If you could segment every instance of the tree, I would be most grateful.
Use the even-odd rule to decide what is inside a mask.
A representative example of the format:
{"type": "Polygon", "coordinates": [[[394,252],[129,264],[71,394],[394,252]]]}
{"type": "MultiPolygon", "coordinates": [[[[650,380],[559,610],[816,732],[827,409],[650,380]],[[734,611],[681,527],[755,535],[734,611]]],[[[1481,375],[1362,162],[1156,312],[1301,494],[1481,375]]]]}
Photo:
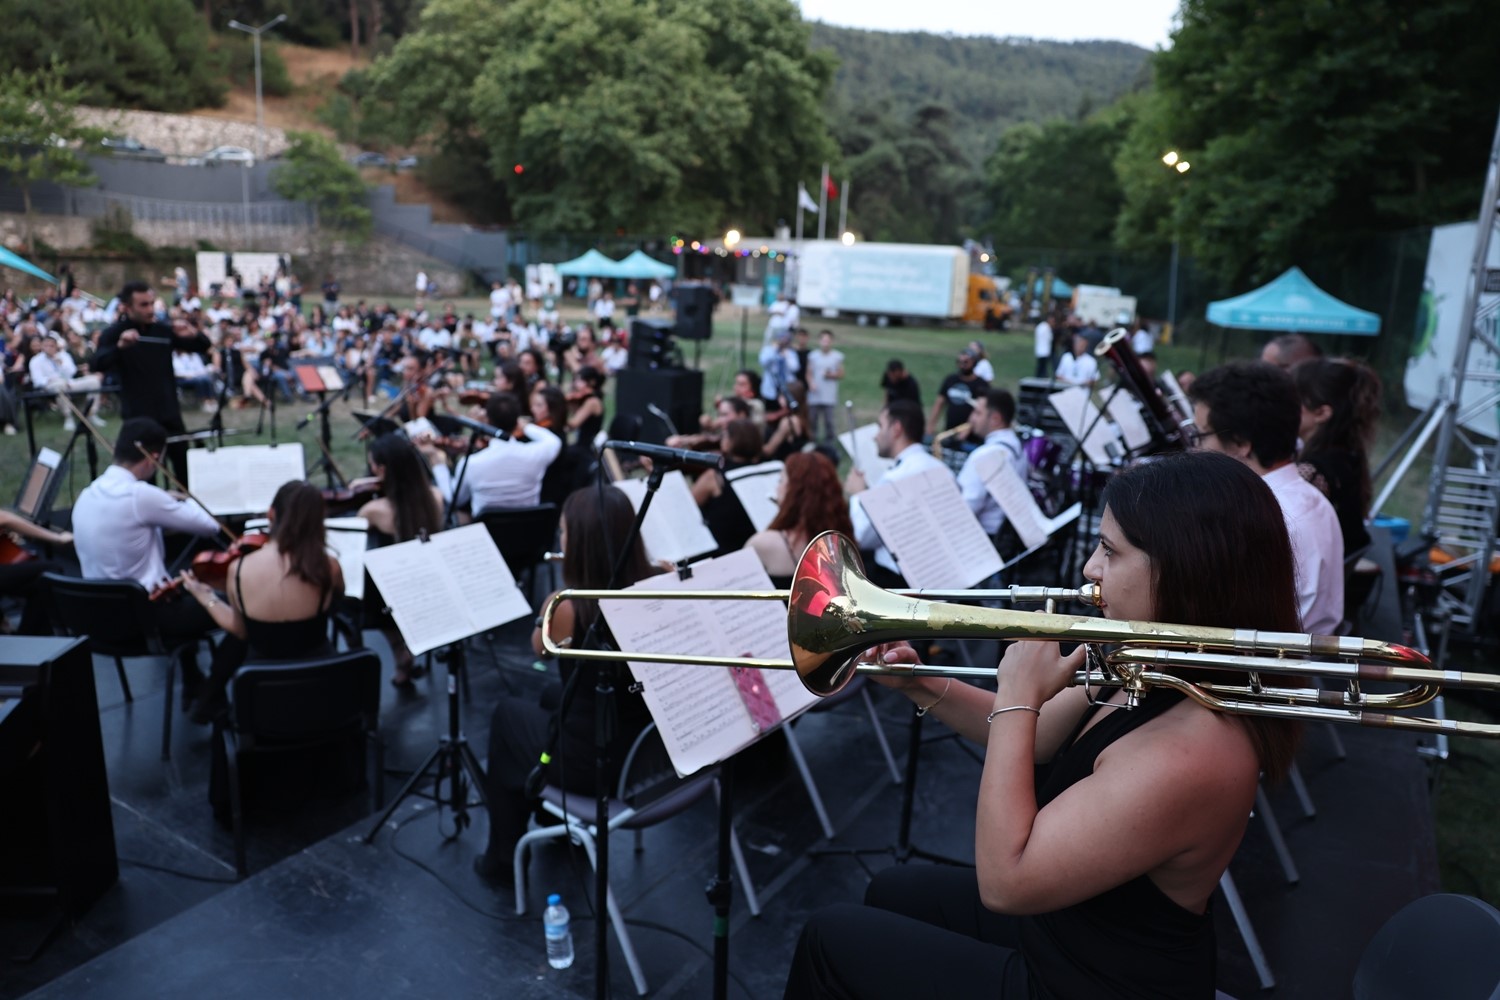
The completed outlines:
{"type": "Polygon", "coordinates": [[[1370,233],[1472,216],[1495,116],[1494,53],[1500,46],[1500,6],[1457,0],[1368,0],[1358,5],[1300,0],[1184,0],[1173,46],[1153,57],[1156,92],[1143,106],[1119,162],[1127,193],[1119,235],[1127,245],[1164,237],[1161,206],[1174,204],[1167,228],[1178,227],[1186,251],[1230,281],[1265,279],[1307,254],[1348,252],[1370,233]],[[1193,165],[1176,187],[1156,161],[1167,149],[1178,149],[1193,165]]]}
{"type": "Polygon", "coordinates": [[[1111,108],[1081,121],[1055,120],[1042,125],[1024,123],[1006,132],[985,167],[985,188],[994,210],[990,228],[995,240],[1012,246],[1097,248],[1110,246],[1122,196],[1113,161],[1127,130],[1124,113],[1111,108]]]}
{"type": "Polygon", "coordinates": [[[32,237],[31,185],[40,180],[68,186],[84,186],[94,179],[81,150],[96,145],[107,133],[79,122],[75,112],[83,88],[66,86],[61,68],[56,62],[35,73],[16,69],[0,75],[0,171],[21,189],[25,213],[25,240],[29,248],[32,237]]]}
{"type": "Polygon", "coordinates": [[[369,71],[369,98],[382,103],[396,142],[430,141],[440,152],[482,162],[493,180],[503,184],[514,219],[536,229],[712,232],[726,225],[768,226],[794,204],[797,178],[812,175],[834,151],[819,105],[832,72],[831,60],[807,50],[807,30],[790,0],[744,0],[713,7],[686,0],[517,0],[500,6],[485,0],[434,0],[423,10],[419,28],[369,71]]]}
{"type": "Polygon", "coordinates": [[[959,241],[979,199],[974,171],[956,142],[954,119],[948,109],[935,105],[920,106],[908,115],[869,103],[832,114],[845,159],[844,168],[835,174],[852,180],[849,211],[850,224],[867,239],[905,242],[950,243],[959,241]]]}
{"type": "Polygon", "coordinates": [[[281,167],[272,176],[272,188],[284,198],[311,203],[315,212],[315,230],[328,230],[347,242],[362,242],[369,237],[374,215],[366,204],[367,190],[356,168],[344,161],[336,145],[326,137],[314,133],[288,132],[290,144],[281,167]]]}

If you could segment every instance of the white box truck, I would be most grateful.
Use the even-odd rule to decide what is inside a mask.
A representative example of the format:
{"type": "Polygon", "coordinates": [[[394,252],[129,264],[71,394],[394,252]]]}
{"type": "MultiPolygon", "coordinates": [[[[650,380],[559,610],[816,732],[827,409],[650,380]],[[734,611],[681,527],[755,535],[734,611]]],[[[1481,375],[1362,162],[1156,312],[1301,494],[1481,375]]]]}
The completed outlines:
{"type": "MultiPolygon", "coordinates": [[[[794,297],[803,313],[837,314],[880,324],[908,318],[927,320],[964,320],[970,304],[970,256],[962,247],[884,243],[858,243],[848,246],[832,241],[805,241],[795,257],[794,297]]],[[[994,288],[993,279],[976,275],[981,284],[994,288]]]]}

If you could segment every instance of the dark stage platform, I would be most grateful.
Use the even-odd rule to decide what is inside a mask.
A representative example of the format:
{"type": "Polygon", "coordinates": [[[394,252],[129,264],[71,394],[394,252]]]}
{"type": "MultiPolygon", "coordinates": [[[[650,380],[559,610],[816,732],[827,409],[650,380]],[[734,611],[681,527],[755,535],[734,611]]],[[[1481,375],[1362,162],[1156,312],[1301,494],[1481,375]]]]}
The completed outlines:
{"type": "MultiPolygon", "coordinates": [[[[368,996],[549,997],[593,995],[591,876],[584,853],[556,842],[537,849],[531,867],[530,912],[517,918],[511,896],[481,885],[469,865],[484,843],[485,819],[450,841],[451,816],[410,798],[372,847],[358,841],[369,822],[367,794],[309,792],[296,801],[251,806],[249,833],[250,878],[234,884],[230,835],[214,821],[207,800],[208,730],[179,719],[170,764],[158,760],[161,670],[141,660],[130,667],[136,703],[123,704],[111,663],[95,664],[121,868],[120,882],[29,965],[0,960],[0,997],[107,998],[368,996]],[[572,909],[578,960],[570,970],[552,971],[545,962],[540,914],[544,895],[556,891],[572,909]]],[[[1272,791],[1271,800],[1301,875],[1300,885],[1287,886],[1259,818],[1253,822],[1232,871],[1279,982],[1276,997],[1325,999],[1345,995],[1361,949],[1379,925],[1405,902],[1438,889],[1426,766],[1407,737],[1341,729],[1349,759],[1336,762],[1325,729],[1311,729],[1300,760],[1318,815],[1305,819],[1289,788],[1272,791]]],[[[732,922],[732,996],[777,998],[798,932],[808,914],[826,904],[860,898],[870,870],[893,863],[890,857],[808,857],[822,834],[780,736],[745,755],[735,772],[738,831],[765,911],[752,919],[737,886],[732,922]]],[[[715,813],[708,801],[645,834],[645,851],[634,854],[629,836],[615,837],[611,873],[655,997],[711,996],[712,913],[702,892],[713,870],[715,813]]],[[[798,733],[843,845],[884,845],[895,841],[900,799],[857,701],[798,722],[798,733]]],[[[928,725],[917,795],[913,839],[921,848],[972,860],[974,799],[980,767],[977,751],[928,725]]],[[[474,696],[465,728],[482,758],[490,707],[500,693],[538,691],[548,676],[534,668],[520,624],[470,645],[474,696]]],[[[392,768],[416,767],[446,725],[441,671],[404,696],[386,685],[382,721],[392,768]]],[[[1217,902],[1222,989],[1241,998],[1259,994],[1253,970],[1222,901],[1217,902]]],[[[910,703],[884,692],[876,695],[883,726],[897,752],[905,745],[910,703]]],[[[617,947],[610,963],[615,996],[635,995],[617,947]]]]}

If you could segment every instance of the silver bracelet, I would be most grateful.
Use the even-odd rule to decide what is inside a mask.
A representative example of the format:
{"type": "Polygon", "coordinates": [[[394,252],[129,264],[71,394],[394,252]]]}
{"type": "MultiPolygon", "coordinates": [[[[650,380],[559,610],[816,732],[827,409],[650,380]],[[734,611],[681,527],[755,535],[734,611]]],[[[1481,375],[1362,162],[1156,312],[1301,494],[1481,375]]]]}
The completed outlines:
{"type": "Polygon", "coordinates": [[[986,722],[991,724],[996,716],[1004,713],[1018,711],[1027,711],[1039,716],[1040,710],[1027,705],[1014,705],[995,709],[987,715],[986,722]]]}
{"type": "Polygon", "coordinates": [[[952,682],[952,677],[946,679],[945,687],[938,698],[928,705],[924,707],[918,706],[915,714],[919,717],[924,716],[941,702],[948,692],[952,682]]]}

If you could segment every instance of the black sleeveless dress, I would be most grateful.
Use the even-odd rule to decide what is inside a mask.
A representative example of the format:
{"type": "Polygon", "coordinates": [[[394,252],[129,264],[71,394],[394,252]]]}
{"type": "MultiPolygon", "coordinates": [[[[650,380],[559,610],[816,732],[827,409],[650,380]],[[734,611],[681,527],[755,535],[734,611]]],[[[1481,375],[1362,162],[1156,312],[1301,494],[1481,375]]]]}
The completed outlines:
{"type": "MultiPolygon", "coordinates": [[[[1190,913],[1168,897],[1144,874],[1122,885],[1070,907],[1021,919],[1021,945],[1035,996],[1044,1000],[1084,997],[1141,1000],[1203,999],[1214,997],[1216,948],[1211,909],[1202,914],[1190,913]]],[[[1089,708],[1065,748],[1053,761],[1038,768],[1037,805],[1041,809],[1078,781],[1092,774],[1098,754],[1115,741],[1179,704],[1184,695],[1159,688],[1148,693],[1135,710],[1089,708]],[[1109,713],[1088,732],[1078,735],[1097,711],[1109,713]]]]}

